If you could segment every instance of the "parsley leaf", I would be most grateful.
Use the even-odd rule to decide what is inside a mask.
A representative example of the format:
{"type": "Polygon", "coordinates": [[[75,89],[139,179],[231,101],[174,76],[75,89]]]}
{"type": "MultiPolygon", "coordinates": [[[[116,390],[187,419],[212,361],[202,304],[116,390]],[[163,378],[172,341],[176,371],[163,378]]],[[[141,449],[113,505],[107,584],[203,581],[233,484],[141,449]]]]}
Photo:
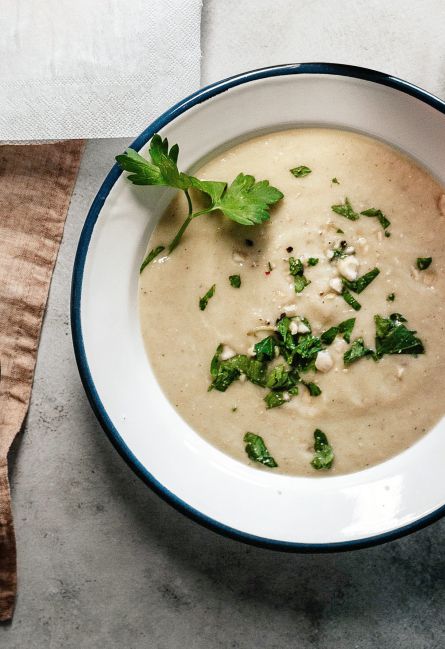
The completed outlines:
{"type": "Polygon", "coordinates": [[[230,185],[224,182],[214,181],[204,181],[179,171],[177,164],[179,149],[177,143],[169,149],[168,141],[155,134],[150,143],[148,159],[129,147],[123,154],[116,156],[116,160],[121,169],[129,172],[128,179],[136,185],[158,185],[170,187],[184,191],[188,205],[188,216],[171,242],[168,247],[170,253],[175,249],[192,220],[197,217],[218,210],[234,221],[243,225],[252,225],[264,222],[270,217],[268,208],[283,198],[283,194],[266,180],[256,182],[253,176],[240,173],[230,185]],[[193,206],[189,192],[190,188],[203,192],[210,198],[210,205],[197,212],[193,212],[193,206]]]}
{"type": "Polygon", "coordinates": [[[216,286],[215,284],[211,286],[211,287],[202,298],[199,299],[199,307],[203,312],[207,306],[209,299],[213,297],[213,296],[215,292],[216,286]]]}
{"type": "Polygon", "coordinates": [[[373,208],[369,208],[361,212],[361,214],[370,217],[376,217],[385,231],[391,224],[391,223],[380,209],[373,208]]]}
{"type": "Polygon", "coordinates": [[[348,290],[344,289],[341,295],[348,305],[352,307],[355,311],[359,311],[361,309],[361,305],[352,295],[348,290]]]}
{"type": "Polygon", "coordinates": [[[432,261],[432,257],[428,257],[422,258],[418,257],[416,262],[417,268],[422,271],[425,270],[431,265],[432,261]]]}
{"type": "Polygon", "coordinates": [[[289,260],[289,270],[290,274],[294,277],[294,288],[296,293],[299,293],[303,291],[305,287],[311,283],[304,275],[304,267],[301,260],[290,257],[289,260]]]}
{"type": "Polygon", "coordinates": [[[363,357],[370,356],[374,354],[373,350],[365,347],[363,339],[361,337],[354,340],[349,350],[345,352],[343,357],[345,366],[347,366],[358,360],[363,357]]]}
{"type": "Polygon", "coordinates": [[[358,294],[365,290],[370,283],[379,275],[380,271],[378,268],[375,268],[370,271],[357,279],[353,281],[342,279],[343,285],[348,289],[358,294]]]}
{"type": "Polygon", "coordinates": [[[208,211],[221,210],[223,214],[234,221],[243,225],[252,225],[264,222],[270,218],[269,211],[269,207],[283,198],[283,194],[277,189],[269,184],[267,180],[256,182],[253,176],[240,173],[230,185],[226,189],[219,199],[215,200],[208,211]]]}
{"type": "Polygon", "coordinates": [[[289,170],[296,177],[302,177],[306,176],[311,173],[312,173],[312,170],[306,166],[302,165],[289,170]]]}
{"type": "Polygon", "coordinates": [[[298,340],[298,344],[295,348],[295,352],[298,365],[298,368],[302,371],[309,369],[314,362],[319,351],[323,350],[323,347],[319,338],[309,333],[308,334],[300,335],[298,340]]]}
{"type": "Polygon", "coordinates": [[[128,178],[133,184],[140,185],[162,185],[184,190],[190,187],[190,180],[187,175],[179,172],[177,164],[179,149],[178,145],[174,145],[169,149],[167,138],[163,139],[157,134],[153,136],[150,143],[149,154],[151,160],[146,159],[133,149],[129,148],[122,154],[115,157],[121,169],[130,172],[128,178]]]}
{"type": "Polygon", "coordinates": [[[227,186],[227,182],[213,181],[204,181],[191,176],[189,178],[191,187],[204,193],[211,199],[212,203],[218,201],[221,197],[227,186]]]}
{"type": "Polygon", "coordinates": [[[302,381],[303,385],[307,388],[311,396],[317,397],[318,396],[322,393],[322,391],[318,385],[316,383],[312,382],[306,382],[302,381]]]}
{"type": "Polygon", "coordinates": [[[243,441],[246,443],[245,450],[249,458],[253,461],[258,462],[270,468],[274,468],[278,466],[276,462],[269,452],[262,437],[253,433],[247,432],[244,436],[243,441]]]}
{"type": "Polygon", "coordinates": [[[316,266],[318,264],[319,260],[319,258],[310,257],[309,259],[308,257],[308,265],[311,266],[316,266]]]}
{"type": "Polygon", "coordinates": [[[317,470],[331,468],[334,460],[334,452],[328,441],[327,436],[319,429],[314,430],[314,447],[315,455],[311,462],[312,467],[317,470]]]}
{"type": "Polygon", "coordinates": [[[345,198],[344,204],[334,205],[331,206],[332,211],[349,219],[354,221],[359,219],[359,214],[353,210],[352,206],[348,198],[345,198]]]}
{"type": "Polygon", "coordinates": [[[229,275],[229,280],[232,287],[236,288],[240,288],[241,284],[241,280],[240,275],[231,275],[230,277],[229,275]]]}
{"type": "Polygon", "coordinates": [[[265,386],[273,390],[287,390],[294,387],[299,382],[299,373],[294,369],[287,369],[285,365],[282,364],[275,367],[269,374],[265,386]]]}
{"type": "Polygon", "coordinates": [[[379,315],[375,315],[374,318],[376,329],[375,343],[376,347],[376,354],[379,359],[385,354],[413,354],[411,355],[423,354],[425,350],[422,342],[419,338],[415,336],[416,332],[408,329],[403,323],[407,320],[399,314],[391,314],[389,318],[385,318],[379,315]]]}
{"type": "Polygon", "coordinates": [[[269,409],[282,406],[286,402],[283,392],[275,391],[271,391],[263,398],[266,404],[266,408],[269,409]]]}
{"type": "Polygon", "coordinates": [[[221,361],[220,357],[223,345],[219,345],[211,362],[210,371],[213,380],[209,388],[209,391],[213,389],[224,392],[230,385],[234,381],[240,377],[241,373],[245,374],[248,380],[258,385],[265,386],[266,380],[266,364],[257,359],[250,358],[245,355],[238,354],[226,360],[221,361]]]}
{"type": "Polygon", "coordinates": [[[269,336],[254,345],[255,355],[258,360],[273,360],[275,353],[275,347],[277,344],[277,339],[273,336],[269,336]]]}
{"type": "Polygon", "coordinates": [[[326,345],[330,345],[338,334],[342,332],[344,340],[348,343],[350,342],[350,337],[356,321],[356,318],[350,318],[340,323],[336,326],[333,326],[323,333],[320,337],[322,343],[326,345]]]}
{"type": "Polygon", "coordinates": [[[389,295],[388,293],[386,300],[390,302],[393,302],[395,299],[395,293],[390,293],[389,295]]]}
{"type": "Polygon", "coordinates": [[[340,184],[337,178],[335,177],[333,178],[332,178],[331,182],[334,184],[340,184]]]}
{"type": "Polygon", "coordinates": [[[216,378],[220,364],[220,356],[223,349],[223,345],[219,344],[213,357],[211,361],[210,368],[210,373],[212,377],[212,378],[216,378]]]}
{"type": "Polygon", "coordinates": [[[140,268],[140,273],[143,273],[142,272],[146,266],[158,256],[165,248],[164,246],[160,245],[150,251],[143,261],[140,268]]]}

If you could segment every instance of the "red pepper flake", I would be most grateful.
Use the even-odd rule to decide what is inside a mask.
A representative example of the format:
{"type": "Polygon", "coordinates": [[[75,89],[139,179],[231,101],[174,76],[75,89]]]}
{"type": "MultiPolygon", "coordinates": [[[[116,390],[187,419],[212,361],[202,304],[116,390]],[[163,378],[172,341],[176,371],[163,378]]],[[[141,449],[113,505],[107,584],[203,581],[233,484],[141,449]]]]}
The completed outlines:
{"type": "Polygon", "coordinates": [[[267,276],[271,274],[271,271],[266,271],[265,274],[267,276]]]}

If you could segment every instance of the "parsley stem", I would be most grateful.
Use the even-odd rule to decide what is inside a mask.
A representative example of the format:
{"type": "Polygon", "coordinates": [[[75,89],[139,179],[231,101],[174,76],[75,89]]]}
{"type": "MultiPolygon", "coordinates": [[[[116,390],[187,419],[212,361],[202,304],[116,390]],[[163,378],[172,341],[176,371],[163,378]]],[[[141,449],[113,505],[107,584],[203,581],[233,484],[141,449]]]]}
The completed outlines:
{"type": "Polygon", "coordinates": [[[209,213],[210,209],[205,209],[194,213],[190,213],[185,220],[175,236],[169,245],[168,252],[170,253],[176,248],[180,241],[185,231],[193,219],[203,214],[209,213]]]}
{"type": "Polygon", "coordinates": [[[189,217],[192,213],[193,209],[191,199],[188,191],[187,188],[184,192],[187,200],[188,206],[188,215],[189,217]]]}

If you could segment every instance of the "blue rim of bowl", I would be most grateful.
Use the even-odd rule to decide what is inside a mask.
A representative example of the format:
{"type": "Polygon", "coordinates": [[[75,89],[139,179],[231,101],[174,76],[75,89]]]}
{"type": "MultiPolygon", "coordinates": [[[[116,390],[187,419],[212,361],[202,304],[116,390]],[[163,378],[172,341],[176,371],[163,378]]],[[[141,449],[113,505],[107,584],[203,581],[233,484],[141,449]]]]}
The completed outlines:
{"type": "MultiPolygon", "coordinates": [[[[199,512],[166,488],[142,465],[126,444],[109,417],[97,391],[89,367],[83,341],[81,318],[82,285],[85,263],[92,234],[101,209],[121,172],[115,163],[99,190],[88,213],[80,238],[74,264],[71,291],[71,326],[75,355],[82,382],[92,408],[104,431],[116,449],[133,471],[157,494],[176,509],[200,524],[227,537],[265,548],[291,552],[336,552],[369,547],[399,538],[427,526],[445,515],[445,505],[414,522],[390,531],[362,539],[328,543],[309,543],[291,542],[260,537],[229,527],[199,512]]],[[[174,105],[148,126],[130,146],[138,150],[148,142],[153,135],[177,117],[191,108],[236,86],[269,77],[308,74],[347,76],[390,87],[412,96],[445,114],[445,102],[416,86],[391,75],[365,68],[340,64],[312,62],[308,63],[279,65],[246,72],[215,83],[201,89],[174,105]]]]}

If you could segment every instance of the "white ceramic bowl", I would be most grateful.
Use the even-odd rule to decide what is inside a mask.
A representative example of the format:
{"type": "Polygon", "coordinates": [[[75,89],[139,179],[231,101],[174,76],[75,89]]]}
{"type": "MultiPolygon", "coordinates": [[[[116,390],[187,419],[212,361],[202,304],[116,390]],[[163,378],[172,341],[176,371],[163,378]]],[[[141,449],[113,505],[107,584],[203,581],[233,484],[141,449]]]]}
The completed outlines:
{"type": "MultiPolygon", "coordinates": [[[[315,478],[291,477],[258,470],[237,462],[210,445],[185,423],[163,394],[147,358],[140,333],[137,304],[138,270],[149,236],[171,195],[170,190],[139,188],[126,181],[114,165],[91,207],[82,233],[74,267],[72,294],[72,325],[75,350],[80,373],[90,402],[107,435],[127,462],[162,497],[194,519],[218,531],[245,541],[282,549],[308,551],[349,549],[395,538],[435,520],[445,512],[445,424],[444,420],[407,451],[377,466],[346,476],[315,478]]],[[[181,168],[187,170],[215,152],[258,133],[297,126],[328,126],[356,130],[381,139],[412,155],[445,185],[445,102],[399,79],[361,68],[328,64],[302,64],[280,66],[242,74],[203,89],[168,110],[139,136],[132,147],[144,150],[155,131],[181,145],[181,168]]]]}

